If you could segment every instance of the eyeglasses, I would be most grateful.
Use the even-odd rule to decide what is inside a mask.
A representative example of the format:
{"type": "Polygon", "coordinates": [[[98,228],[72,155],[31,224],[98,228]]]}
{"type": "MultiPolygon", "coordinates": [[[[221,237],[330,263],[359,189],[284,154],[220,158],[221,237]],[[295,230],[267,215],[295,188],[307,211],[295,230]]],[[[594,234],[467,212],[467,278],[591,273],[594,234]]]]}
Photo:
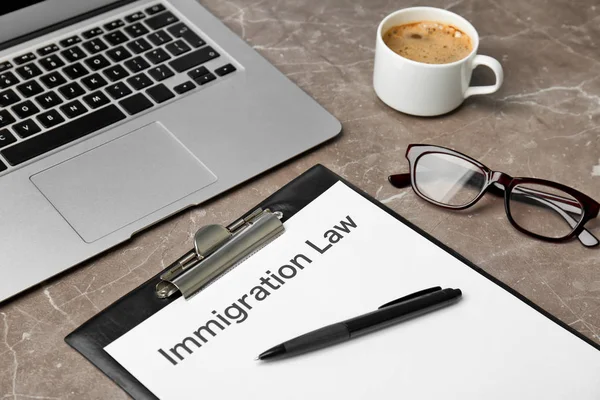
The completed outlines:
{"type": "Polygon", "coordinates": [[[504,197],[505,210],[510,223],[518,230],[532,237],[551,242],[564,242],[576,236],[585,247],[595,247],[600,243],[596,237],[583,227],[588,221],[598,216],[600,204],[588,196],[574,189],[555,182],[533,178],[514,178],[502,172],[494,171],[477,161],[461,153],[439,146],[410,144],[407,150],[406,156],[410,165],[410,173],[392,175],[387,178],[394,187],[402,188],[411,185],[416,194],[431,203],[449,209],[461,210],[472,206],[487,192],[504,197]]]}

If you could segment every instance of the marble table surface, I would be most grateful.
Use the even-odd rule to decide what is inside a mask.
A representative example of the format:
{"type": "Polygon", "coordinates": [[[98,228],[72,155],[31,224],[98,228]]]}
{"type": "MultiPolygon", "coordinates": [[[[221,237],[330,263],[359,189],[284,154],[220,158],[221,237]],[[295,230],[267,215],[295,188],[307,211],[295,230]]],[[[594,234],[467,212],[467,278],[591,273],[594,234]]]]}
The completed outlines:
{"type": "MultiPolygon", "coordinates": [[[[520,234],[507,221],[501,200],[487,198],[469,212],[451,212],[426,204],[409,189],[395,189],[386,182],[388,173],[408,170],[404,152],[408,143],[429,143],[451,147],[468,154],[491,167],[516,176],[529,176],[564,182],[600,200],[600,4],[595,0],[526,0],[385,1],[381,0],[201,0],[201,3],[342,122],[344,132],[333,141],[203,205],[188,210],[140,234],[124,244],[0,306],[0,399],[126,399],[127,395],[63,341],[64,337],[80,324],[152,276],[190,247],[192,234],[202,224],[230,222],[250,204],[255,204],[316,163],[321,163],[358,186],[592,340],[600,344],[600,249],[586,249],[576,241],[558,245],[536,241],[520,234]],[[375,29],[380,20],[391,11],[408,6],[425,4],[446,8],[462,15],[472,22],[481,35],[480,53],[497,58],[505,69],[504,87],[494,95],[471,98],[455,112],[438,118],[416,118],[396,112],[379,101],[372,88],[375,29]]],[[[488,71],[476,69],[473,80],[480,85],[494,79],[488,71]]],[[[587,227],[600,236],[600,222],[592,221],[587,227]]]]}

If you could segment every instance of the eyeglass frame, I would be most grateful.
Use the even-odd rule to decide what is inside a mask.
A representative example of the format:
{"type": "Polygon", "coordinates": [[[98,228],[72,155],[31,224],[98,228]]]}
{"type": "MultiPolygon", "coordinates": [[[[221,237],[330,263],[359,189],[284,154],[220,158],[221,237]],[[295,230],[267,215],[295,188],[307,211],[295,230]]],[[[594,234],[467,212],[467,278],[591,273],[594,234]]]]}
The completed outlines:
{"type": "MultiPolygon", "coordinates": [[[[511,225],[519,231],[534,238],[548,242],[561,243],[577,237],[585,247],[594,247],[600,244],[599,240],[583,226],[588,222],[597,217],[600,211],[600,204],[580,191],[559,183],[543,179],[523,177],[513,177],[503,172],[493,170],[476,160],[460,152],[440,146],[421,144],[409,144],[406,153],[406,157],[409,162],[410,172],[390,175],[387,180],[394,186],[400,188],[410,185],[418,196],[431,203],[446,209],[461,210],[471,207],[476,203],[489,191],[499,196],[498,190],[503,190],[505,212],[511,225]],[[581,206],[582,210],[581,218],[575,227],[573,227],[570,233],[562,237],[557,238],[544,236],[528,230],[520,226],[513,218],[510,211],[510,196],[515,186],[521,184],[536,184],[554,188],[562,191],[568,194],[578,201],[577,207],[581,206]],[[463,205],[454,206],[436,201],[428,197],[419,190],[415,181],[417,163],[420,158],[431,153],[451,155],[470,163],[479,168],[484,175],[485,182],[477,196],[469,202],[463,205]]],[[[573,202],[568,199],[561,199],[565,201],[573,202]]]]}

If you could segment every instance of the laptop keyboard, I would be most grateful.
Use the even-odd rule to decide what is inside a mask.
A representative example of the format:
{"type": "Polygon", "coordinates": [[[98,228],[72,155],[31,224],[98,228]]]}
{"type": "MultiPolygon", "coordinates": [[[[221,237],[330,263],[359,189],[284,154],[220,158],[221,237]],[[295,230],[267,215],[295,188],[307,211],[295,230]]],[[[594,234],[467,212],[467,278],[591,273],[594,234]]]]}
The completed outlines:
{"type": "Polygon", "coordinates": [[[134,12],[99,26],[91,26],[78,33],[0,63],[0,173],[95,132],[173,99],[234,72],[236,68],[163,4],[156,4],[151,7],[134,12]],[[215,59],[221,60],[212,71],[203,64],[215,59]]]}

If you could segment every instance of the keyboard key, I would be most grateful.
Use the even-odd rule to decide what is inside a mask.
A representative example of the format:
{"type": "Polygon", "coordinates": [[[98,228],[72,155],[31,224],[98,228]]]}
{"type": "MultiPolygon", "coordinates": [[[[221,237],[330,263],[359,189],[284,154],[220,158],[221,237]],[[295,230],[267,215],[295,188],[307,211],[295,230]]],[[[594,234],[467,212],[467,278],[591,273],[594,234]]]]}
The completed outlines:
{"type": "Polygon", "coordinates": [[[176,59],[168,64],[178,72],[182,72],[204,63],[215,58],[219,57],[219,54],[213,49],[209,46],[200,49],[192,52],[176,59]]]}
{"type": "Polygon", "coordinates": [[[191,50],[191,48],[182,40],[178,40],[172,43],[171,43],[164,47],[174,56],[177,56],[181,54],[185,53],[191,50]]]}
{"type": "Polygon", "coordinates": [[[115,105],[111,105],[77,119],[54,129],[12,146],[0,152],[9,163],[14,166],[34,158],[49,151],[53,150],[75,140],[79,139],[125,118],[125,115],[115,105]]]}
{"type": "Polygon", "coordinates": [[[47,71],[51,71],[57,68],[61,67],[65,65],[63,61],[56,55],[52,55],[47,57],[46,57],[39,60],[39,62],[47,71]]]}
{"type": "Polygon", "coordinates": [[[108,68],[103,71],[105,75],[109,79],[114,82],[126,77],[130,75],[129,74],[121,65],[115,65],[115,66],[108,68]]]}
{"type": "Polygon", "coordinates": [[[69,65],[63,69],[63,71],[70,79],[74,80],[79,78],[88,74],[89,72],[83,65],[79,63],[74,63],[76,64],[69,65]]]}
{"type": "Polygon", "coordinates": [[[131,23],[142,19],[145,18],[145,14],[142,12],[136,12],[136,13],[126,16],[125,19],[128,23],[131,23]]]}
{"type": "Polygon", "coordinates": [[[14,61],[17,65],[20,65],[26,63],[35,59],[37,57],[32,53],[31,52],[22,55],[15,58],[14,61]]]}
{"type": "Polygon", "coordinates": [[[26,138],[37,133],[41,131],[40,127],[31,119],[27,119],[16,124],[11,127],[21,138],[26,138]]]}
{"type": "Polygon", "coordinates": [[[55,110],[51,110],[49,111],[44,113],[37,116],[38,121],[46,128],[50,128],[61,123],[65,121],[63,117],[55,110]]]}
{"type": "Polygon", "coordinates": [[[40,77],[40,81],[49,88],[53,88],[63,84],[67,82],[66,81],[64,77],[57,71],[51,73],[44,76],[40,77]]]}
{"type": "Polygon", "coordinates": [[[202,39],[194,32],[190,30],[181,37],[186,40],[189,44],[196,48],[200,47],[206,44],[206,42],[202,39]]]}
{"type": "Polygon", "coordinates": [[[183,23],[178,23],[168,28],[167,29],[167,30],[170,34],[176,38],[179,38],[183,36],[186,32],[190,31],[189,27],[188,27],[183,23]]]}
{"type": "Polygon", "coordinates": [[[6,110],[0,110],[0,127],[3,127],[12,123],[16,121],[15,120],[13,116],[6,110]]]}
{"type": "Polygon", "coordinates": [[[193,69],[188,72],[188,76],[194,80],[200,77],[209,73],[210,72],[206,67],[202,66],[201,66],[193,69]]]}
{"type": "Polygon", "coordinates": [[[121,20],[116,20],[114,21],[113,21],[104,25],[104,28],[109,31],[114,30],[125,25],[123,21],[121,20]]]}
{"type": "Polygon", "coordinates": [[[73,36],[66,39],[60,41],[59,44],[63,47],[69,47],[82,41],[82,39],[78,36],[73,36]]]}
{"type": "Polygon", "coordinates": [[[145,73],[140,73],[128,79],[127,80],[127,81],[134,89],[139,90],[143,89],[152,85],[153,85],[153,81],[144,74],[145,73]]]}
{"type": "Polygon", "coordinates": [[[148,52],[144,55],[154,64],[158,64],[171,58],[163,49],[159,48],[148,52]]]}
{"type": "Polygon", "coordinates": [[[180,20],[170,12],[168,11],[163,13],[162,13],[150,18],[146,19],[145,22],[152,30],[157,30],[180,20]]]}
{"type": "Polygon", "coordinates": [[[146,97],[143,94],[139,93],[120,101],[119,103],[131,116],[152,107],[153,103],[146,97]]]}
{"type": "Polygon", "coordinates": [[[140,23],[135,23],[124,28],[125,32],[130,36],[133,38],[137,38],[150,32],[149,31],[149,30],[144,26],[140,23]]]}
{"type": "Polygon", "coordinates": [[[132,55],[131,53],[122,46],[120,46],[113,49],[108,50],[106,53],[114,62],[119,62],[131,57],[132,55]]]}
{"type": "Polygon", "coordinates": [[[152,48],[152,45],[142,38],[139,39],[131,42],[127,44],[127,47],[137,54],[142,53],[152,48]]]}
{"type": "Polygon", "coordinates": [[[125,62],[124,64],[128,69],[134,73],[141,71],[150,67],[150,65],[146,60],[141,57],[137,57],[132,59],[125,62]]]}
{"type": "Polygon", "coordinates": [[[123,43],[129,40],[121,31],[117,31],[108,34],[104,36],[104,39],[112,45],[115,46],[119,44],[123,43]]]}
{"type": "Polygon", "coordinates": [[[41,110],[37,107],[32,101],[28,100],[16,105],[11,108],[12,110],[20,119],[24,119],[36,114],[41,110]]]}
{"type": "Polygon", "coordinates": [[[153,15],[165,10],[165,7],[161,4],[157,4],[153,6],[148,8],[145,10],[148,15],[153,15]]]}
{"type": "Polygon", "coordinates": [[[82,35],[85,39],[90,39],[97,36],[102,34],[103,32],[103,30],[99,27],[97,27],[90,30],[83,32],[82,35]]]}
{"type": "Polygon", "coordinates": [[[174,87],[174,91],[179,94],[183,94],[195,88],[197,86],[191,81],[187,81],[183,83],[174,87]]]}
{"type": "Polygon", "coordinates": [[[171,34],[177,38],[182,38],[188,42],[188,43],[194,47],[200,47],[206,44],[199,36],[183,23],[179,23],[172,26],[167,29],[171,34]]]}
{"type": "Polygon", "coordinates": [[[216,79],[216,76],[211,73],[209,73],[207,74],[202,76],[195,79],[195,82],[199,84],[199,85],[203,85],[208,83],[216,79]]]}
{"type": "Polygon", "coordinates": [[[81,82],[90,90],[95,90],[104,86],[107,85],[107,81],[98,74],[97,73],[92,75],[82,78],[81,82]]]}
{"type": "Polygon", "coordinates": [[[1,161],[0,162],[0,172],[1,172],[7,169],[6,165],[1,161]]]}
{"type": "Polygon", "coordinates": [[[75,62],[84,58],[87,57],[86,53],[79,47],[78,46],[74,46],[74,47],[68,49],[61,52],[61,55],[66,58],[69,62],[75,62]]]}
{"type": "Polygon", "coordinates": [[[93,109],[95,109],[109,103],[110,101],[101,91],[97,91],[83,97],[83,100],[93,109]]]}
{"type": "Polygon", "coordinates": [[[45,56],[49,54],[53,53],[59,50],[59,47],[55,44],[51,44],[37,50],[37,53],[41,56],[45,56]]]}
{"type": "Polygon", "coordinates": [[[24,97],[29,97],[42,93],[44,90],[40,84],[38,82],[34,81],[30,81],[22,84],[16,87],[19,91],[24,97]]]}
{"type": "Polygon", "coordinates": [[[4,89],[13,85],[19,82],[19,81],[12,72],[8,71],[1,74],[0,75],[0,89],[4,89]]]}
{"type": "Polygon", "coordinates": [[[2,129],[4,130],[0,130],[0,148],[2,148],[7,146],[15,142],[16,142],[16,138],[7,130],[9,129],[2,129]]]}
{"type": "Polygon", "coordinates": [[[82,95],[85,94],[85,90],[76,82],[72,82],[58,89],[61,94],[67,99],[70,100],[82,95]]]}
{"type": "Polygon", "coordinates": [[[111,85],[106,88],[105,89],[108,94],[116,100],[126,96],[132,93],[131,89],[124,83],[120,82],[115,84],[111,85]]]}
{"type": "Polygon", "coordinates": [[[72,119],[87,112],[87,108],[78,100],[75,100],[60,107],[60,109],[68,118],[72,119]]]}
{"type": "Polygon", "coordinates": [[[176,96],[163,84],[159,84],[147,90],[146,93],[157,103],[162,103],[176,96]]]}
{"type": "Polygon", "coordinates": [[[107,49],[108,47],[100,38],[96,38],[82,44],[83,47],[91,54],[95,54],[102,51],[107,49]]]}
{"type": "Polygon", "coordinates": [[[9,61],[5,61],[0,63],[0,72],[2,72],[13,67],[13,66],[9,61]]]}
{"type": "Polygon", "coordinates": [[[102,55],[100,54],[85,60],[85,62],[92,70],[96,71],[107,67],[111,65],[111,63],[102,55]]]}
{"type": "Polygon", "coordinates": [[[45,93],[36,97],[35,98],[35,99],[44,109],[48,109],[53,107],[63,102],[61,98],[54,92],[50,91],[50,92],[45,93]]]}
{"type": "Polygon", "coordinates": [[[148,74],[157,81],[161,81],[170,77],[174,75],[173,71],[172,71],[165,65],[161,65],[148,70],[148,74]]]}
{"type": "Polygon", "coordinates": [[[217,75],[222,76],[224,76],[230,73],[235,71],[237,69],[231,64],[227,64],[223,66],[219,68],[218,68],[214,71],[217,75]]]}
{"type": "Polygon", "coordinates": [[[159,30],[161,31],[154,32],[147,36],[148,40],[157,46],[161,46],[161,45],[169,42],[173,40],[172,39],[171,36],[167,34],[164,30],[159,30]]]}
{"type": "Polygon", "coordinates": [[[42,74],[42,71],[33,63],[31,63],[20,67],[16,69],[17,73],[25,80],[30,79],[42,74]]]}
{"type": "Polygon", "coordinates": [[[7,107],[20,101],[20,100],[19,96],[11,89],[10,89],[0,92],[0,106],[5,107],[7,107]]]}

